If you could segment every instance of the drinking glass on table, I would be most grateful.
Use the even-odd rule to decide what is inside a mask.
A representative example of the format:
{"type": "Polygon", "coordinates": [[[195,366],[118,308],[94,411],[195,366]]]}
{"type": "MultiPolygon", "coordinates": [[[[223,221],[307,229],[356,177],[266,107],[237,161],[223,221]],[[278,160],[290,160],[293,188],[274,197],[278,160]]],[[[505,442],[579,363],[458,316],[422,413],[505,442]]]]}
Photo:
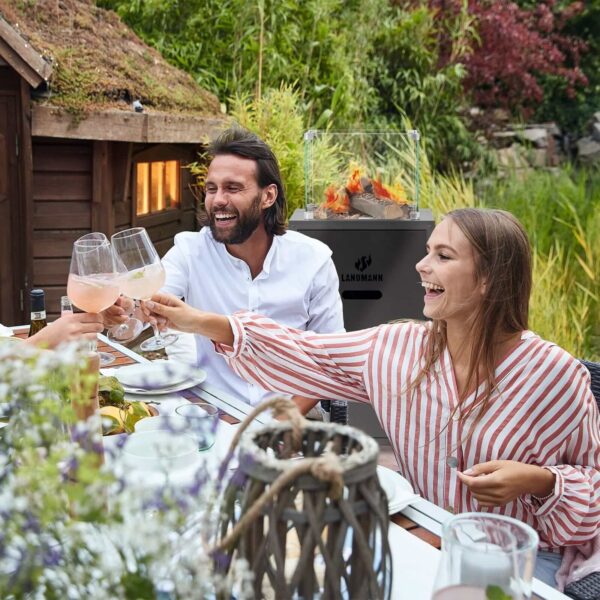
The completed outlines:
{"type": "Polygon", "coordinates": [[[175,412],[177,416],[184,418],[188,426],[188,433],[197,440],[199,451],[207,450],[212,447],[215,441],[215,436],[218,423],[218,409],[212,405],[205,403],[189,403],[176,407],[175,412]]]}
{"type": "Polygon", "coordinates": [[[537,533],[529,526],[518,520],[500,515],[480,513],[462,513],[448,520],[443,526],[442,541],[442,554],[436,578],[432,600],[488,600],[498,598],[514,600],[527,600],[531,598],[534,567],[539,539],[537,533]]]}
{"type": "MultiPolygon", "coordinates": [[[[164,285],[165,277],[165,272],[157,252],[144,228],[138,227],[116,233],[111,238],[112,247],[118,261],[125,266],[126,272],[121,275],[120,281],[122,293],[127,296],[136,300],[147,300],[164,285]]],[[[143,342],[140,346],[141,351],[156,351],[164,348],[178,339],[177,335],[171,333],[166,335],[161,334],[156,324],[152,323],[154,337],[143,342]]]]}
{"type": "MultiPolygon", "coordinates": [[[[67,286],[67,296],[76,307],[85,312],[100,313],[114,303],[119,295],[119,285],[118,274],[114,265],[113,256],[109,241],[103,233],[92,233],[83,236],[74,242],[67,286]]],[[[100,352],[100,364],[104,366],[114,361],[114,357],[108,353],[100,352]]],[[[93,342],[92,351],[96,351],[96,342],[93,342]]]]}

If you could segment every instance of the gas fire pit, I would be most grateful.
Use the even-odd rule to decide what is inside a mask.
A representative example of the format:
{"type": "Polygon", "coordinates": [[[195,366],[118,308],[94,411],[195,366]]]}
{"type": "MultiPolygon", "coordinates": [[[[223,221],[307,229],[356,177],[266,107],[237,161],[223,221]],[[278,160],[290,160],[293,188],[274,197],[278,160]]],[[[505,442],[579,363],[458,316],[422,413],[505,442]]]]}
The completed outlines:
{"type": "Polygon", "coordinates": [[[351,219],[364,218],[387,219],[419,219],[419,135],[417,131],[402,132],[335,132],[310,130],[305,133],[305,219],[351,219]]]}

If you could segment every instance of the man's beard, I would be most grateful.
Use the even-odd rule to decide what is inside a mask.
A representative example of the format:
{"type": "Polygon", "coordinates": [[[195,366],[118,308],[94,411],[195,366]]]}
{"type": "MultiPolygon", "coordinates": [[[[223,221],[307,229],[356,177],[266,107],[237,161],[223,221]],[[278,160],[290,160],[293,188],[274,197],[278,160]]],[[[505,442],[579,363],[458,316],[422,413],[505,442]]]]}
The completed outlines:
{"type": "Polygon", "coordinates": [[[260,204],[261,198],[259,194],[246,211],[242,214],[237,209],[233,208],[227,211],[237,217],[237,221],[235,226],[226,230],[220,228],[216,226],[215,212],[226,212],[222,210],[216,211],[213,209],[209,215],[209,225],[214,239],[219,242],[227,244],[242,244],[251,236],[261,222],[261,213],[260,204]]]}

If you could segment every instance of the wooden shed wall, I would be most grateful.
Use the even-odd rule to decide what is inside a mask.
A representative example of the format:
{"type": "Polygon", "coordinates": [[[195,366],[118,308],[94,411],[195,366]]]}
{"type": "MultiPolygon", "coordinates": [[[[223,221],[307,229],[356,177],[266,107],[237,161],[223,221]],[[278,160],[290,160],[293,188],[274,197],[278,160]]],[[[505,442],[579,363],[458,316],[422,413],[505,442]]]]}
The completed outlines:
{"type": "Polygon", "coordinates": [[[189,188],[191,174],[183,167],[181,174],[181,209],[170,210],[144,217],[136,217],[133,202],[134,161],[139,160],[156,160],[179,159],[183,166],[196,159],[196,147],[159,145],[151,147],[126,143],[33,138],[33,286],[46,290],[47,310],[50,318],[54,318],[59,314],[60,296],[65,294],[73,241],[91,231],[102,231],[109,237],[116,231],[133,226],[146,227],[160,254],[164,254],[172,245],[175,234],[185,230],[194,230],[196,202],[189,188]]]}
{"type": "Polygon", "coordinates": [[[23,233],[26,229],[27,217],[26,211],[29,188],[25,175],[26,169],[30,156],[27,143],[29,130],[23,107],[25,94],[25,87],[15,72],[2,64],[0,59],[0,322],[8,326],[22,321],[25,302],[24,291],[27,285],[27,257],[25,237],[23,233]]]}
{"type": "Polygon", "coordinates": [[[91,231],[92,170],[93,142],[33,138],[33,287],[40,287],[46,291],[47,312],[53,317],[59,312],[60,296],[66,294],[66,285],[73,242],[82,235],[91,231]]]}

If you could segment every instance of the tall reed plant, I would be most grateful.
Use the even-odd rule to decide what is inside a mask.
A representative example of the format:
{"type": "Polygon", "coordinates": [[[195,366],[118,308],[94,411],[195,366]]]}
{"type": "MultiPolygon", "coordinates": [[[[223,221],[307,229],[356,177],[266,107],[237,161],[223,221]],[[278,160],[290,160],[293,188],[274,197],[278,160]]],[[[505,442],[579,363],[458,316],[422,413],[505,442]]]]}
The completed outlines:
{"type": "Polygon", "coordinates": [[[508,210],[520,219],[530,236],[534,257],[534,288],[531,303],[531,328],[545,338],[556,342],[574,355],[599,360],[600,353],[600,176],[597,172],[563,169],[555,172],[535,171],[525,176],[513,176],[497,182],[481,194],[483,205],[508,210]]]}

